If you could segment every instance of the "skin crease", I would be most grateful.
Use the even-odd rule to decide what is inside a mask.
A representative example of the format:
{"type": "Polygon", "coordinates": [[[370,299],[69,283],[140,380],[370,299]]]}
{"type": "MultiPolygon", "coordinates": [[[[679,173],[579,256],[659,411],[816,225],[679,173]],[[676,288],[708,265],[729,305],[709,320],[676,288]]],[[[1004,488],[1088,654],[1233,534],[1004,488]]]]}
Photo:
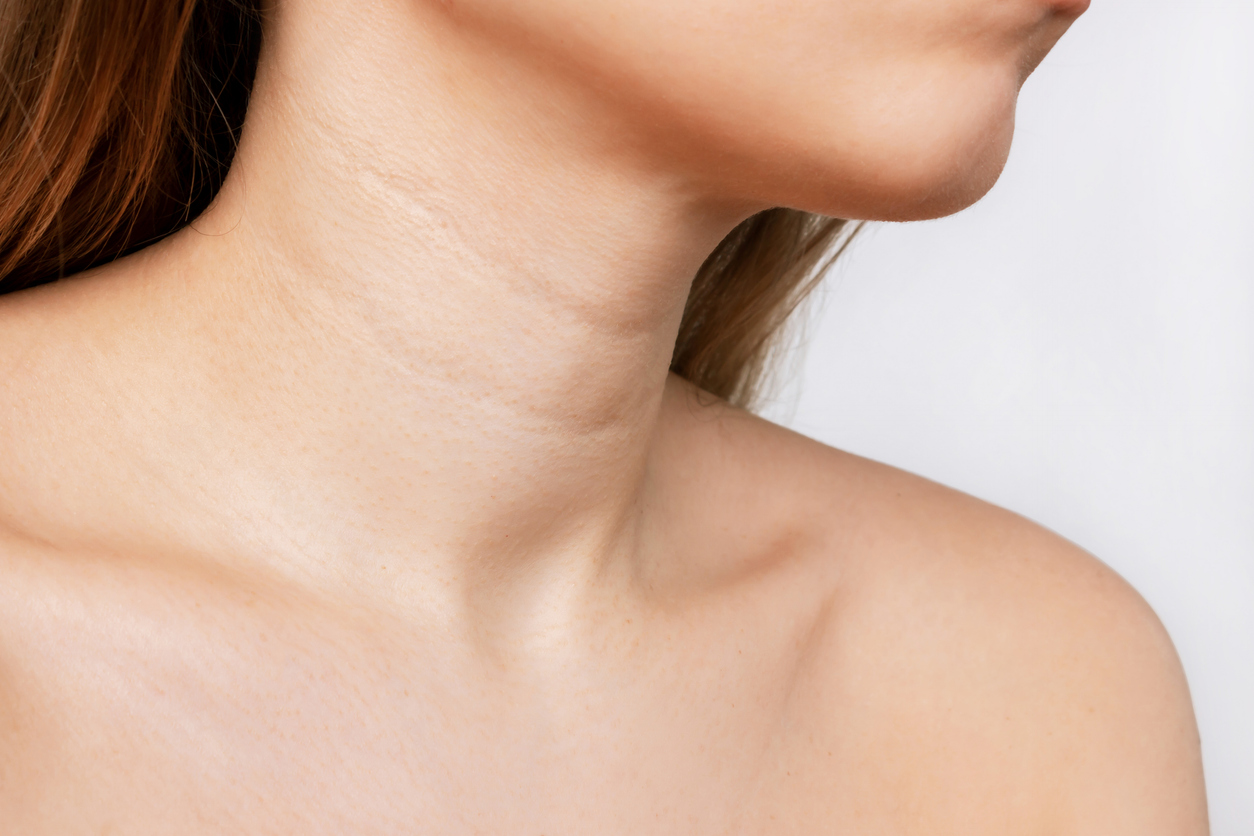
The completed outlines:
{"type": "Polygon", "coordinates": [[[105,269],[0,299],[0,819],[11,833],[644,833],[1071,834],[1193,836],[1207,831],[1198,742],[1184,678],[1166,634],[1137,595],[1092,557],[1026,521],[920,479],[825,447],[705,398],[666,373],[690,277],[719,239],[749,213],[777,204],[857,218],[938,217],[972,203],[992,185],[1008,153],[1017,88],[1084,6],[1023,0],[662,1],[656,0],[278,0],[269,18],[257,85],[237,161],[218,201],[192,228],[105,269]]]}

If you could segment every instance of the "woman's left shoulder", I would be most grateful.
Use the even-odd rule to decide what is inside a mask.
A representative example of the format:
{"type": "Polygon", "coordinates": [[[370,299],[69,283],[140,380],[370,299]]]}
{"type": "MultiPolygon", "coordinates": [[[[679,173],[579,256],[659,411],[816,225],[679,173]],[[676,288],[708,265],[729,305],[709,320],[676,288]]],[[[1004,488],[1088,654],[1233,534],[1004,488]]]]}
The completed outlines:
{"type": "MultiPolygon", "coordinates": [[[[794,534],[778,539],[806,552],[792,558],[824,598],[798,678],[815,740],[849,742],[851,731],[865,743],[865,774],[905,789],[933,812],[928,830],[942,834],[976,804],[986,807],[987,821],[1014,831],[1117,836],[1201,836],[1207,829],[1199,743],[1185,676],[1171,641],[1152,609],[1128,583],[1086,551],[1027,519],[918,476],[831,448],[739,411],[721,410],[707,419],[720,425],[706,434],[724,452],[713,460],[736,462],[722,476],[784,513],[794,534]],[[1023,815],[1038,817],[1025,831],[1023,815]]],[[[750,517],[747,504],[727,516],[750,517]]]]}
{"type": "MultiPolygon", "coordinates": [[[[1149,605],[1121,576],[1078,546],[1023,517],[903,471],[792,437],[778,441],[794,450],[789,465],[803,475],[790,481],[811,486],[815,517],[816,565],[838,564],[833,590],[843,606],[827,608],[831,634],[880,651],[865,658],[867,682],[884,682],[885,740],[900,739],[890,730],[914,723],[915,743],[931,738],[921,749],[937,756],[934,775],[966,762],[968,786],[982,785],[1068,812],[1055,822],[1059,833],[1110,836],[1200,836],[1208,831],[1199,741],[1185,675],[1170,637],[1149,605]]],[[[834,656],[816,655],[818,678],[831,677],[838,687],[849,676],[848,645],[838,641],[834,656]]]]}

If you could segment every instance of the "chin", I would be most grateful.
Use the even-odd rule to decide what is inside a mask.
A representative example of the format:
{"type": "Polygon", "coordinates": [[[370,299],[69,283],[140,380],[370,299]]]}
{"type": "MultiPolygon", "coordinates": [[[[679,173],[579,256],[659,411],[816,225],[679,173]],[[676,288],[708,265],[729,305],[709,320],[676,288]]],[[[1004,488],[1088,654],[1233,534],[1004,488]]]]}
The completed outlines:
{"type": "Polygon", "coordinates": [[[882,141],[866,143],[876,151],[851,161],[847,159],[826,172],[827,177],[810,178],[811,183],[824,183],[822,194],[813,194],[814,205],[804,208],[826,215],[864,220],[899,221],[927,220],[950,215],[969,207],[983,197],[998,181],[1009,156],[1014,124],[1013,106],[980,123],[963,125],[949,131],[927,130],[897,134],[915,137],[913,141],[882,141]]]}
{"type": "Polygon", "coordinates": [[[1005,167],[1009,152],[1009,141],[1004,146],[993,149],[973,162],[966,160],[902,186],[892,200],[886,200],[866,220],[903,221],[929,220],[951,215],[969,207],[985,196],[996,183],[1005,167]]]}

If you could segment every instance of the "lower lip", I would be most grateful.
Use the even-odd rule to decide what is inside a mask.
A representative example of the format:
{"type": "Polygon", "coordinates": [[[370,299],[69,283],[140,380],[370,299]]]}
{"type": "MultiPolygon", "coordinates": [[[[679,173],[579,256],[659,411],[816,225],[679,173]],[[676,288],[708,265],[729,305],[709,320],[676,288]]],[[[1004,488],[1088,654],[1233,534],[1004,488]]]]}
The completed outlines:
{"type": "Polygon", "coordinates": [[[1090,6],[1091,0],[1050,0],[1049,5],[1052,10],[1057,14],[1077,17],[1085,12],[1090,6]]]}

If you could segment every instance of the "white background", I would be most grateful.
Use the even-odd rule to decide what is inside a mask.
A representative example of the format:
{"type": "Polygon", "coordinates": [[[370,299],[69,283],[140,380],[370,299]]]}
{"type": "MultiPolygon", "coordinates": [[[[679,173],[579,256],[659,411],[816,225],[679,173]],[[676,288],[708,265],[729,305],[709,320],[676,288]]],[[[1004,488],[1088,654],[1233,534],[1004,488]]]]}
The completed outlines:
{"type": "Polygon", "coordinates": [[[1024,87],[1013,154],[1000,182],[982,202],[958,216],[928,223],[872,226],[827,280],[813,307],[805,351],[793,359],[797,372],[764,414],[824,442],[925,475],[1032,518],[1096,554],[1131,582],[1157,611],[1176,643],[1188,675],[1201,732],[1214,836],[1254,836],[1254,0],[1093,0],[1093,6],[1024,87]]]}

